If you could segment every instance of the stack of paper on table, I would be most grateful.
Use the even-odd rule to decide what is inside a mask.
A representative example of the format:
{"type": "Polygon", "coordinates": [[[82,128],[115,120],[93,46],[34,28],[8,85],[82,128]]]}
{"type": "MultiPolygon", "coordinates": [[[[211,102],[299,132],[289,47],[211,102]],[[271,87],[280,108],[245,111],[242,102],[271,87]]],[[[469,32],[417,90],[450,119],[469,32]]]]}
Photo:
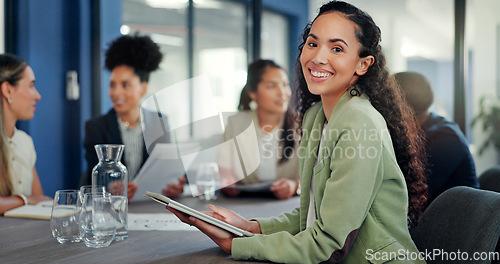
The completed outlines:
{"type": "Polygon", "coordinates": [[[155,230],[160,231],[198,231],[198,229],[182,222],[173,214],[169,213],[156,213],[146,214],[128,213],[128,230],[145,231],[151,231],[155,230]]]}

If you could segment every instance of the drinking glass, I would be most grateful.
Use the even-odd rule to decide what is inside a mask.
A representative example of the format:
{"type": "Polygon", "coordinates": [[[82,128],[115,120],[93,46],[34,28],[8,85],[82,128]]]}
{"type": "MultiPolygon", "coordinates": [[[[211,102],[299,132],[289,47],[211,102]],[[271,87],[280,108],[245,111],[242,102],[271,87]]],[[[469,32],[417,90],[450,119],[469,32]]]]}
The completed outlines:
{"type": "Polygon", "coordinates": [[[84,185],[80,187],[79,194],[80,201],[83,202],[84,195],[87,193],[105,193],[105,187],[101,185],[84,185]]]}
{"type": "Polygon", "coordinates": [[[81,210],[82,206],[84,197],[85,194],[89,193],[95,193],[102,194],[106,193],[105,191],[105,187],[103,186],[94,186],[94,188],[93,190],[93,185],[84,185],[80,187],[79,192],[78,206],[81,210]],[[94,190],[94,192],[92,191],[94,190]]]}
{"type": "Polygon", "coordinates": [[[199,196],[200,199],[205,200],[216,200],[216,192],[218,185],[219,175],[218,171],[218,167],[216,163],[201,163],[198,167],[196,178],[196,184],[199,196]]]}
{"type": "Polygon", "coordinates": [[[116,220],[116,211],[113,209],[111,195],[108,193],[88,193],[84,195],[80,217],[80,232],[82,236],[82,239],[87,247],[95,248],[108,247],[114,239],[117,225],[116,220]]]}
{"type": "Polygon", "coordinates": [[[127,197],[122,196],[118,195],[114,195],[111,197],[112,201],[112,206],[116,213],[116,234],[114,240],[115,241],[120,241],[125,239],[128,238],[128,229],[127,222],[128,208],[127,203],[128,205],[128,201],[127,197]]]}
{"type": "MultiPolygon", "coordinates": [[[[128,200],[126,197],[117,195],[111,195],[112,203],[112,208],[116,211],[115,220],[117,224],[117,227],[115,236],[114,241],[118,241],[126,239],[128,236],[127,220],[128,208],[127,203],[128,205],[128,200]]],[[[83,201],[84,194],[89,193],[97,193],[99,194],[106,193],[105,187],[101,185],[85,185],[80,188],[81,201],[83,201]]]]}
{"type": "Polygon", "coordinates": [[[81,207],[78,202],[79,196],[79,190],[58,190],[55,194],[52,208],[50,224],[53,237],[57,239],[60,244],[81,242],[81,236],[79,230],[79,219],[81,207]]]}

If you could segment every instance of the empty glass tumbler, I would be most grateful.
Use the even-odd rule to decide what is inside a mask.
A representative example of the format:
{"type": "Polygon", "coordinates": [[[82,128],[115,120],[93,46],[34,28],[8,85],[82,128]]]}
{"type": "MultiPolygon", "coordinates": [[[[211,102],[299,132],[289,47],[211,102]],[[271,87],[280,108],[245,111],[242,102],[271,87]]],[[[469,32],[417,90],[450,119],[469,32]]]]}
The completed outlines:
{"type": "Polygon", "coordinates": [[[126,197],[113,195],[111,198],[112,202],[112,206],[116,213],[115,219],[117,227],[116,230],[116,234],[114,239],[115,241],[119,241],[127,238],[128,236],[128,227],[127,223],[128,207],[128,200],[126,197]]]}
{"type": "Polygon", "coordinates": [[[80,187],[79,192],[79,197],[82,202],[85,194],[90,193],[105,193],[106,191],[105,187],[101,185],[95,185],[97,186],[89,185],[84,185],[80,187]]]}
{"type": "Polygon", "coordinates": [[[81,205],[78,201],[79,197],[79,190],[58,190],[55,194],[52,208],[50,224],[52,234],[60,244],[79,242],[81,241],[81,236],[79,230],[79,220],[81,205]]]}
{"type": "Polygon", "coordinates": [[[218,167],[216,163],[201,163],[198,167],[196,175],[196,185],[198,193],[200,199],[205,200],[214,200],[217,198],[216,193],[219,186],[219,176],[218,167]]]}
{"type": "Polygon", "coordinates": [[[115,236],[117,224],[116,219],[117,219],[116,212],[113,207],[111,195],[107,193],[96,194],[88,193],[84,195],[80,217],[80,233],[83,241],[87,247],[96,248],[106,247],[111,244],[115,236]]]}

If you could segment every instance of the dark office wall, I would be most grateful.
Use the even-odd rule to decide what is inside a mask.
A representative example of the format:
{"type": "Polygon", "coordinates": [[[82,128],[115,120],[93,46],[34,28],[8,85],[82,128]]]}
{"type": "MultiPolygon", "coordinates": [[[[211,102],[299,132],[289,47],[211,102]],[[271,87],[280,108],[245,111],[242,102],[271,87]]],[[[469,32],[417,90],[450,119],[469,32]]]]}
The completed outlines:
{"type": "Polygon", "coordinates": [[[52,196],[57,189],[76,187],[81,171],[81,145],[82,121],[90,117],[88,112],[90,101],[90,46],[86,43],[90,43],[90,6],[88,0],[75,0],[71,1],[61,0],[19,0],[12,1],[14,16],[14,23],[6,26],[14,27],[12,37],[13,46],[11,51],[28,61],[34,70],[36,78],[36,86],[42,96],[42,100],[38,103],[34,120],[19,122],[18,127],[28,132],[33,138],[37,154],[37,161],[36,166],[45,192],[52,196]],[[66,100],[65,79],[66,71],[74,70],[79,73],[80,92],[80,100],[66,100]]]}
{"type": "Polygon", "coordinates": [[[121,35],[120,28],[122,25],[122,0],[100,0],[100,35],[101,51],[100,49],[101,67],[101,114],[107,113],[112,106],[108,93],[109,81],[110,72],[104,69],[104,56],[110,42],[121,35]]]}

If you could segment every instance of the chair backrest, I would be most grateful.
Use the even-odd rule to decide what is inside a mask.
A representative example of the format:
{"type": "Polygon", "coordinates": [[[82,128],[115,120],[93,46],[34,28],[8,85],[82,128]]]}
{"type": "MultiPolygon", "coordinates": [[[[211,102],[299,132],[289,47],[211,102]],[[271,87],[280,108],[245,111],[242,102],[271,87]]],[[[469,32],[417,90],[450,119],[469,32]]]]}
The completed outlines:
{"type": "Polygon", "coordinates": [[[498,192],[500,192],[500,166],[496,166],[489,169],[482,173],[478,179],[480,186],[480,188],[484,190],[488,190],[498,192]]]}
{"type": "MultiPolygon", "coordinates": [[[[441,194],[427,207],[422,216],[418,225],[411,230],[412,237],[416,245],[420,252],[433,252],[435,249],[448,254],[448,260],[443,257],[438,257],[432,261],[428,261],[428,263],[450,263],[450,256],[459,252],[467,252],[467,255],[472,258],[475,252],[483,252],[495,254],[495,249],[500,237],[500,193],[471,188],[471,187],[460,186],[449,189],[441,194]]],[[[466,263],[491,263],[491,256],[488,260],[466,263]]]]}

